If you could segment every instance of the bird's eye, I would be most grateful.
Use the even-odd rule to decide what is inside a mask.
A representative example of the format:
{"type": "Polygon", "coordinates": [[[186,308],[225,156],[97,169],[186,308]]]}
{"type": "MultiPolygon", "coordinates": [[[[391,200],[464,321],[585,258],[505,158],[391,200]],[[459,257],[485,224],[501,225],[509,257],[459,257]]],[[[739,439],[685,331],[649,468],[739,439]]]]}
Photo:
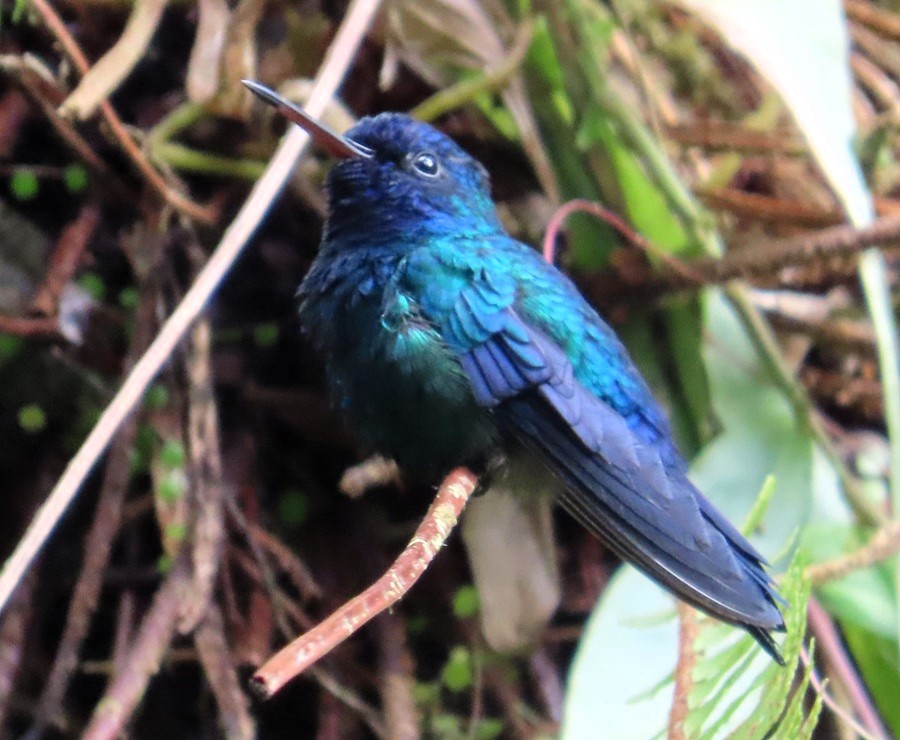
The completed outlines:
{"type": "Polygon", "coordinates": [[[440,165],[436,156],[430,152],[423,152],[416,155],[412,160],[412,164],[416,171],[420,174],[427,177],[436,177],[440,171],[440,165]]]}

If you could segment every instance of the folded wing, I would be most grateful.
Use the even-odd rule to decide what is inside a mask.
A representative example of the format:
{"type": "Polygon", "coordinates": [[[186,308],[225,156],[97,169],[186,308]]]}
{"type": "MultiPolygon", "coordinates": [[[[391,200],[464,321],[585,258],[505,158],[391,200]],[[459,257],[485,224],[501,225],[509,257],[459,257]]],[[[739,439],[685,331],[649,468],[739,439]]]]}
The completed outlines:
{"type": "Polygon", "coordinates": [[[656,445],[641,438],[622,415],[579,382],[565,353],[551,338],[518,314],[513,293],[505,294],[486,278],[462,290],[442,324],[443,333],[457,352],[479,404],[493,409],[503,430],[540,455],[566,488],[560,503],[622,556],[684,600],[720,618],[744,627],[778,660],[777,650],[767,630],[784,629],[777,603],[781,600],[763,567],[764,559],[688,480],[682,466],[666,465],[656,445]]]}

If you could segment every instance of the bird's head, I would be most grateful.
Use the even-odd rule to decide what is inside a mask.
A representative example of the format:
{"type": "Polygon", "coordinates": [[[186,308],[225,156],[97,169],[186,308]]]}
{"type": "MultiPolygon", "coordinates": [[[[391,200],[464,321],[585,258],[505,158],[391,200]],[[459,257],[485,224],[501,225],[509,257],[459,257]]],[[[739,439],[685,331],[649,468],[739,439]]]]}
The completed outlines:
{"type": "Polygon", "coordinates": [[[393,238],[414,239],[420,237],[494,233],[501,229],[490,194],[488,174],[482,165],[441,132],[404,114],[386,113],[362,119],[344,135],[334,133],[270,90],[256,83],[245,82],[254,93],[277,108],[278,112],[310,133],[313,140],[338,159],[327,179],[329,199],[328,238],[357,236],[364,239],[393,238]]]}

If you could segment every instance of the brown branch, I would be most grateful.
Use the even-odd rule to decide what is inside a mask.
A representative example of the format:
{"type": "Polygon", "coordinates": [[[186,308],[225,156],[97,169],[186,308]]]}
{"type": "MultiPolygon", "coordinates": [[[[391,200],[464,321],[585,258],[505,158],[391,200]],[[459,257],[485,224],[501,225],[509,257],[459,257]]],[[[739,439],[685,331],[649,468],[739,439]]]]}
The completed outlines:
{"type": "Polygon", "coordinates": [[[462,510],[476,486],[478,480],[471,472],[459,467],[445,478],[432,504],[410,543],[384,575],[364,592],[345,604],[323,622],[288,645],[263,665],[252,678],[252,687],[260,697],[269,698],[288,682],[337,646],[374,617],[398,601],[420,577],[454,528],[462,510]]]}
{"type": "Polygon", "coordinates": [[[850,712],[840,705],[827,689],[814,667],[806,646],[801,645],[800,657],[804,667],[809,670],[809,682],[815,693],[819,695],[823,704],[829,708],[834,715],[840,719],[863,740],[883,740],[873,736],[857,722],[850,712]]]}
{"type": "Polygon", "coordinates": [[[836,318],[830,313],[823,317],[809,318],[782,310],[779,306],[764,304],[754,300],[758,307],[765,312],[770,322],[776,329],[808,335],[818,343],[832,349],[836,347],[873,357],[876,350],[876,338],[871,324],[861,319],[836,318]]]}
{"type": "Polygon", "coordinates": [[[807,150],[807,146],[800,137],[789,131],[781,131],[771,132],[754,130],[741,123],[701,118],[693,118],[689,123],[665,126],[664,132],[666,137],[684,146],[698,146],[706,149],[764,153],[768,154],[775,153],[794,155],[803,155],[807,150]]]}
{"type": "Polygon", "coordinates": [[[413,658],[407,644],[405,623],[403,617],[390,612],[383,612],[376,618],[375,625],[378,644],[379,676],[378,684],[383,705],[388,734],[393,740],[415,740],[421,736],[419,728],[420,718],[412,692],[415,682],[413,658]]]}
{"type": "Polygon", "coordinates": [[[323,591],[307,565],[286,545],[279,539],[259,525],[254,523],[247,523],[246,532],[256,545],[271,556],[279,568],[288,578],[301,596],[305,599],[317,599],[322,597],[323,591]]]}
{"type": "MultiPolygon", "coordinates": [[[[93,521],[85,539],[82,568],[69,603],[66,621],[53,664],[41,695],[35,721],[38,726],[46,726],[60,715],[68,686],[77,667],[82,645],[88,634],[93,616],[98,604],[114,541],[119,533],[126,491],[131,477],[131,456],[137,431],[137,418],[133,416],[128,419],[111,447],[93,521]]],[[[148,283],[142,289],[135,321],[135,330],[125,366],[130,366],[149,344],[156,326],[156,309],[157,291],[154,285],[148,283]]]]}
{"type": "Polygon", "coordinates": [[[61,335],[57,317],[24,317],[0,315],[0,333],[26,337],[57,337],[61,335]]]}
{"type": "Polygon", "coordinates": [[[900,40],[900,16],[880,8],[868,0],[844,0],[844,7],[848,17],[872,28],[881,34],[895,39],[900,40]]]}
{"type": "Polygon", "coordinates": [[[693,673],[697,660],[697,655],[695,651],[695,643],[699,630],[699,624],[696,611],[692,608],[679,602],[678,611],[680,620],[678,646],[679,653],[675,673],[675,687],[673,701],[669,717],[668,732],[668,740],[685,740],[687,736],[685,732],[684,724],[689,712],[689,697],[694,685],[693,673]]]}
{"type": "Polygon", "coordinates": [[[24,580],[14,595],[10,607],[0,618],[0,727],[8,728],[6,720],[10,710],[18,675],[25,652],[27,632],[31,623],[33,608],[34,587],[36,582],[36,575],[33,571],[28,578],[24,580]]]}
{"type": "Polygon", "coordinates": [[[168,0],[135,0],[129,18],[119,39],[90,69],[83,73],[81,81],[60,107],[60,114],[82,120],[88,118],[121,84],[144,55],[150,42],[158,27],[168,0]]]}
{"type": "Polygon", "coordinates": [[[59,312],[59,301],[65,287],[75,274],[85,250],[100,221],[100,211],[95,205],[88,203],[80,211],[76,219],[70,223],[62,230],[50,260],[50,265],[43,282],[32,301],[31,310],[45,316],[56,316],[59,312]]]}
{"type": "MultiPolygon", "coordinates": [[[[218,213],[214,209],[195,203],[169,186],[165,179],[152,165],[130,135],[125,126],[108,100],[104,100],[99,106],[102,115],[120,146],[146,180],[163,198],[169,204],[186,215],[204,223],[215,223],[218,219],[218,213]]],[[[31,5],[41,17],[44,24],[61,45],[81,75],[86,75],[90,68],[90,63],[62,20],[47,0],[31,0],[31,5]]]]}
{"type": "Polygon", "coordinates": [[[535,685],[546,709],[548,716],[556,723],[562,723],[565,697],[565,692],[562,682],[559,668],[553,661],[548,653],[547,648],[543,646],[533,652],[529,660],[529,670],[535,685]]]}
{"type": "Polygon", "coordinates": [[[159,669],[161,661],[168,650],[175,633],[183,602],[189,596],[193,583],[188,554],[184,551],[176,559],[171,570],[154,597],[153,601],[140,626],[122,671],[115,675],[103,698],[97,704],[89,724],[82,735],[83,740],[113,740],[122,734],[125,726],[143,695],[151,678],[159,669]]]}
{"type": "Polygon", "coordinates": [[[193,566],[194,584],[190,597],[183,605],[179,630],[186,634],[196,626],[206,611],[212,595],[215,580],[219,567],[224,539],[225,492],[218,426],[218,415],[210,369],[211,329],[208,320],[198,321],[192,330],[187,361],[188,405],[187,435],[188,441],[188,468],[190,472],[190,528],[191,558],[193,566]]]}
{"type": "Polygon", "coordinates": [[[845,215],[838,208],[824,209],[801,199],[779,197],[732,188],[697,190],[696,195],[704,204],[716,211],[725,211],[742,218],[759,220],[774,224],[792,225],[813,228],[820,228],[844,223],[845,215]]]}
{"type": "Polygon", "coordinates": [[[231,651],[226,640],[225,626],[219,607],[215,604],[210,604],[194,634],[194,642],[197,648],[198,656],[217,704],[219,721],[223,736],[229,740],[251,740],[256,737],[255,724],[250,713],[246,694],[242,691],[231,651]]]}
{"type": "MultiPolygon", "coordinates": [[[[293,167],[309,140],[307,133],[295,127],[288,133],[266,172],[256,185],[201,272],[176,309],[166,321],[154,341],[135,366],[61,476],[0,571],[0,611],[4,607],[13,591],[80,490],[82,483],[125,419],[139,402],[148,386],[169,358],[189,327],[194,322],[212,293],[219,285],[285,183],[293,167]]],[[[317,74],[306,112],[315,117],[320,115],[340,84],[380,4],[380,0],[353,0],[317,74]]]]}
{"type": "Polygon", "coordinates": [[[890,522],[881,527],[870,539],[866,545],[842,557],[829,561],[812,565],[806,568],[805,575],[816,586],[840,579],[856,571],[884,561],[900,552],[900,518],[890,522]]]}
{"type": "Polygon", "coordinates": [[[880,108],[888,113],[895,122],[900,114],[900,89],[895,81],[875,63],[865,56],[859,53],[852,53],[850,58],[851,68],[854,75],[860,84],[876,102],[880,108]]]}
{"type": "Polygon", "coordinates": [[[884,738],[888,736],[861,680],[844,648],[837,630],[831,619],[815,598],[810,597],[807,607],[809,628],[816,640],[816,646],[822,653],[829,675],[841,684],[847,692],[854,710],[862,725],[875,737],[884,738]]]}
{"type": "Polygon", "coordinates": [[[729,252],[719,259],[697,259],[686,263],[692,277],[685,276],[682,271],[663,265],[657,272],[649,274],[642,281],[627,281],[618,276],[613,280],[608,274],[581,274],[578,279],[587,294],[602,303],[609,303],[610,296],[633,295],[636,290],[650,295],[694,288],[700,285],[722,284],[736,279],[769,276],[785,267],[805,265],[829,259],[854,256],[869,247],[896,247],[900,242],[900,216],[878,218],[872,225],[860,229],[847,225],[839,225],[796,237],[774,240],[757,246],[729,252]]]}
{"type": "Polygon", "coordinates": [[[895,44],[886,40],[868,28],[856,23],[851,23],[849,29],[852,43],[883,69],[888,72],[896,79],[900,79],[900,58],[896,53],[895,44]]]}
{"type": "Polygon", "coordinates": [[[9,57],[0,57],[0,67],[13,77],[26,97],[39,108],[65,145],[96,175],[99,188],[108,199],[120,204],[133,206],[132,190],[108,165],[93,149],[90,144],[74,126],[72,122],[60,116],[54,104],[48,97],[44,90],[47,86],[47,81],[30,66],[27,58],[9,57]]]}

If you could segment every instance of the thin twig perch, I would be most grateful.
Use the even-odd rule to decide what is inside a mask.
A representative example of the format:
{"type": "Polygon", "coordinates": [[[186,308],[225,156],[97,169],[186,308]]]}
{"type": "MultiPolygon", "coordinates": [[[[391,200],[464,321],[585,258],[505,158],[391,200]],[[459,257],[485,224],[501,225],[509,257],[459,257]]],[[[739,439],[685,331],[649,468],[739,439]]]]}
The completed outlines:
{"type": "Polygon", "coordinates": [[[251,685],[260,697],[269,698],[287,683],[341,643],[374,617],[398,601],[412,586],[424,572],[456,525],[461,512],[476,486],[477,478],[465,468],[457,468],[445,478],[430,508],[409,544],[385,574],[369,588],[346,603],[324,621],[286,646],[262,666],[251,679],[251,685]]]}

